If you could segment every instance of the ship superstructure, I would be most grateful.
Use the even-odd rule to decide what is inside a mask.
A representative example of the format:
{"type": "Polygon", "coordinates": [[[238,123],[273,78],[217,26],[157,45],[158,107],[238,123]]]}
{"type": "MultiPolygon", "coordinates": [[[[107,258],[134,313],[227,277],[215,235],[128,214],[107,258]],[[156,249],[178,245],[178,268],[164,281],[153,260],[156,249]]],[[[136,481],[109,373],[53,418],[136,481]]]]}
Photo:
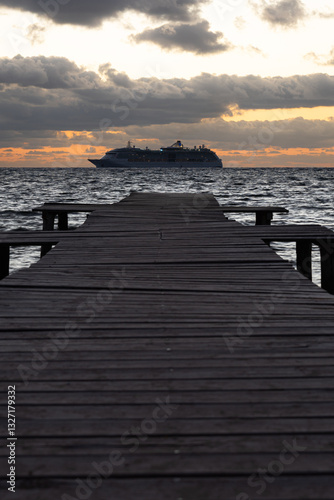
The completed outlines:
{"type": "Polygon", "coordinates": [[[160,147],[160,149],[154,150],[148,148],[144,149],[138,148],[133,145],[129,141],[127,147],[114,149],[106,152],[104,156],[100,159],[89,159],[89,161],[99,168],[132,167],[142,168],[149,167],[218,167],[222,168],[222,162],[215,152],[207,148],[203,145],[190,148],[184,147],[180,140],[168,147],[160,147]]]}

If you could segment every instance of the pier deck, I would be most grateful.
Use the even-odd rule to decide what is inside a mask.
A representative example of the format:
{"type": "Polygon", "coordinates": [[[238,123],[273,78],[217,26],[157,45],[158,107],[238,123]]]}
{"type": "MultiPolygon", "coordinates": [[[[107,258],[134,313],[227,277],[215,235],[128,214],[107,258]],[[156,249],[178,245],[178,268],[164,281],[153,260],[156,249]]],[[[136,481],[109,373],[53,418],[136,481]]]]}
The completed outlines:
{"type": "MultiPolygon", "coordinates": [[[[114,205],[94,209],[83,226],[63,237],[54,232],[59,243],[35,264],[0,281],[1,434],[7,438],[7,385],[16,385],[16,495],[4,489],[3,499],[32,500],[69,500],[85,498],[100,500],[271,500],[328,500],[334,498],[334,401],[334,297],[292,268],[264,242],[286,237],[293,241],[299,230],[270,227],[247,227],[227,218],[213,195],[135,193],[114,205]]],[[[326,240],[327,262],[332,262],[331,231],[311,226],[298,234],[302,241],[326,240]]],[[[0,450],[2,478],[9,472],[8,450],[4,444],[0,450]]]]}

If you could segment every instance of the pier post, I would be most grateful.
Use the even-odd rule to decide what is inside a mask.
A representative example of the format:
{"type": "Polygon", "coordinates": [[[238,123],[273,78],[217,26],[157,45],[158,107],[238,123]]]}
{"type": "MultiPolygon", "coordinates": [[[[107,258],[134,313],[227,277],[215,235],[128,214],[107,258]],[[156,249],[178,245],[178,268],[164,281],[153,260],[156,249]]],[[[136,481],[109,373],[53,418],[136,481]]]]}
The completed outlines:
{"type": "Polygon", "coordinates": [[[68,213],[66,212],[59,212],[58,215],[58,229],[61,230],[68,230],[68,213]]]}
{"type": "Polygon", "coordinates": [[[324,239],[318,239],[316,243],[320,246],[321,266],[321,287],[331,294],[334,294],[334,241],[331,239],[326,240],[324,239]]]}
{"type": "Polygon", "coordinates": [[[43,224],[43,230],[54,230],[54,226],[55,214],[56,213],[48,211],[44,211],[42,212],[43,224]]]}
{"type": "Polygon", "coordinates": [[[271,211],[259,211],[261,212],[256,212],[256,225],[270,225],[273,217],[273,212],[271,211]]]}
{"type": "Polygon", "coordinates": [[[9,275],[9,271],[10,253],[10,245],[8,244],[0,244],[0,280],[4,278],[9,275]]]}
{"type": "Polygon", "coordinates": [[[312,280],[312,244],[311,240],[296,240],[297,266],[297,270],[306,277],[312,280]]]}
{"type": "MultiPolygon", "coordinates": [[[[43,222],[43,230],[54,230],[55,213],[54,212],[46,211],[43,210],[42,214],[43,222]]],[[[41,245],[41,257],[42,257],[52,249],[52,245],[48,243],[41,245]]]]}
{"type": "Polygon", "coordinates": [[[49,252],[52,248],[52,244],[48,243],[46,243],[41,245],[41,251],[40,256],[41,258],[49,252]]]}

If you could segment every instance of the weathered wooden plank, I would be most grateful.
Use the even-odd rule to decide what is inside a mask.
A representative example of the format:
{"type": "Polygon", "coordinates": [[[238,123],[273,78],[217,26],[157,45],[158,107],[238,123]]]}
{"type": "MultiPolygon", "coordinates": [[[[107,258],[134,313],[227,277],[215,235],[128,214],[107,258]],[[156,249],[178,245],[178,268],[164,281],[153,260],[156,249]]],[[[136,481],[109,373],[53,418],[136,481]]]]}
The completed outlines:
{"type": "MultiPolygon", "coordinates": [[[[159,434],[172,436],[177,435],[200,435],[205,428],[205,434],[209,436],[236,434],[286,434],[288,428],[291,434],[298,435],[298,433],[334,433],[334,419],[330,417],[300,418],[286,417],[253,418],[249,416],[225,418],[183,418],[182,409],[178,407],[171,416],[160,424],[159,434]]],[[[51,419],[37,419],[31,420],[23,418],[18,419],[21,428],[17,430],[18,438],[37,436],[41,437],[74,436],[121,436],[129,429],[142,423],[141,418],[119,419],[115,418],[101,419],[96,418],[81,420],[74,419],[70,420],[57,418],[51,419]]],[[[151,420],[155,407],[153,402],[145,420],[151,420]]],[[[1,434],[5,434],[8,426],[2,420],[0,427],[1,434]]],[[[155,422],[156,424],[154,432],[159,428],[159,422],[155,422]]],[[[152,426],[147,434],[151,433],[152,426]]]]}
{"type": "MultiPolygon", "coordinates": [[[[227,500],[244,500],[241,495],[245,498],[250,497],[260,488],[259,484],[251,486],[247,483],[249,476],[241,474],[235,477],[221,477],[213,475],[206,477],[181,477],[177,475],[170,477],[151,478],[114,479],[112,475],[99,483],[95,482],[94,486],[78,489],[78,493],[94,494],[94,500],[129,500],[135,498],[139,500],[171,500],[180,499],[215,500],[222,497],[227,500]]],[[[299,474],[291,475],[283,474],[270,483],[264,483],[265,488],[261,496],[264,500],[275,500],[279,499],[292,500],[297,498],[303,490],[303,500],[327,500],[334,496],[334,488],[331,474],[311,474],[305,475],[299,474]]],[[[57,500],[66,494],[70,497],[76,498],[76,489],[84,483],[85,477],[79,483],[71,479],[23,479],[18,481],[15,497],[19,500],[57,500]]],[[[6,491],[4,500],[12,499],[13,494],[6,491]]]]}
{"type": "MultiPolygon", "coordinates": [[[[204,404],[195,397],[191,403],[177,403],[171,402],[171,406],[177,406],[183,419],[194,419],[194,404],[196,404],[196,419],[225,419],[234,418],[238,419],[241,415],[245,418],[261,418],[266,415],[270,414],[270,419],[277,418],[325,418],[334,416],[334,403],[328,402],[318,402],[306,403],[295,401],[290,403],[276,402],[261,403],[239,402],[235,404],[231,403],[208,403],[204,404]]],[[[150,403],[142,404],[123,404],[107,403],[107,396],[105,401],[97,406],[90,404],[78,404],[69,406],[44,404],[27,404],[23,406],[19,405],[17,409],[23,411],[25,420],[47,420],[60,419],[66,421],[76,421],[80,422],[92,419],[100,420],[113,419],[146,419],[152,411],[152,407],[155,403],[153,397],[150,403]]],[[[0,408],[0,413],[2,418],[6,416],[5,408],[0,408]]]]}
{"type": "MultiPolygon", "coordinates": [[[[100,381],[84,381],[80,380],[60,381],[42,381],[38,379],[39,371],[36,375],[29,378],[29,384],[25,386],[18,371],[17,375],[17,379],[13,381],[20,384],[20,391],[25,392],[46,392],[57,391],[76,392],[97,391],[106,392],[110,391],[119,392],[135,391],[147,393],[160,391],[162,396],[167,396],[174,392],[194,391],[195,390],[199,392],[199,397],[198,402],[200,402],[200,392],[213,391],[266,390],[278,391],[283,390],[303,390],[314,389],[333,390],[334,386],[334,377],[307,377],[287,378],[285,379],[272,377],[267,379],[242,377],[235,379],[213,380],[207,381],[195,380],[171,380],[167,383],[165,380],[159,381],[155,380],[139,381],[135,380],[125,381],[116,381],[104,380],[102,385],[100,381]]],[[[2,385],[2,391],[5,392],[6,386],[2,385]]]]}
{"type": "MultiPolygon", "coordinates": [[[[131,476],[142,477],[167,477],[172,475],[183,476],[194,476],[198,475],[204,477],[208,475],[215,476],[251,475],[265,463],[278,462],[284,444],[281,443],[280,447],[272,452],[252,454],[239,452],[234,454],[218,453],[189,453],[178,450],[172,450],[163,454],[153,453],[149,454],[123,452],[118,447],[118,452],[122,452],[123,461],[119,458],[120,465],[113,472],[113,478],[122,478],[131,476]]],[[[47,477],[48,479],[57,477],[68,478],[91,474],[93,469],[92,463],[98,464],[105,463],[113,450],[104,454],[92,454],[90,458],[77,456],[71,457],[62,456],[54,457],[18,457],[17,462],[17,467],[21,472],[20,477],[47,477]]],[[[290,453],[286,459],[290,464],[281,465],[282,470],[287,469],[289,474],[330,473],[334,466],[334,457],[329,453],[314,452],[311,456],[305,450],[305,443],[296,439],[300,450],[304,449],[304,453],[299,453],[298,460],[294,460],[294,456],[290,453]]],[[[0,457],[0,466],[6,467],[6,460],[0,457]]],[[[293,446],[293,439],[281,440],[293,446]]],[[[134,439],[132,437],[132,448],[136,447],[133,443],[134,439]]]]}
{"type": "MultiPolygon", "coordinates": [[[[203,435],[191,436],[167,436],[151,434],[147,440],[142,440],[139,452],[143,461],[153,453],[161,455],[180,451],[174,454],[190,453],[201,454],[206,453],[210,454],[221,453],[230,454],[239,453],[250,453],[255,454],[260,453],[281,452],[283,441],[291,442],[291,434],[287,433],[286,435],[269,434],[259,435],[246,434],[242,436],[216,436],[215,442],[208,436],[203,435]]],[[[75,460],[78,455],[85,457],[92,455],[104,455],[112,450],[121,448],[124,452],[128,452],[127,447],[120,442],[120,437],[89,437],[85,438],[85,447],[82,446],[82,441],[80,437],[66,437],[62,438],[52,437],[22,439],[16,444],[20,457],[28,457],[34,447],[35,457],[52,456],[59,452],[62,456],[70,456],[75,460]]],[[[332,452],[331,440],[334,435],[317,433],[298,434],[298,441],[304,444],[308,454],[321,451],[332,452]]],[[[0,448],[0,456],[6,456],[6,449],[0,448]]]]}
{"type": "MultiPolygon", "coordinates": [[[[170,402],[175,405],[188,404],[194,405],[239,403],[248,404],[259,403],[294,404],[296,408],[301,403],[311,403],[309,404],[332,402],[332,389],[321,389],[317,388],[311,389],[281,389],[274,390],[270,389],[208,390],[199,393],[195,390],[177,391],[170,393],[170,402]]],[[[131,405],[135,408],[139,405],[149,405],[162,395],[160,391],[112,391],[78,391],[66,392],[61,390],[46,392],[34,392],[29,390],[20,392],[20,405],[23,411],[26,406],[44,405],[46,408],[50,405],[64,405],[68,406],[85,404],[89,401],[90,405],[131,405]]],[[[42,453],[41,448],[35,452],[42,453]]],[[[329,441],[328,445],[331,449],[332,445],[329,441]]],[[[325,441],[328,442],[328,436],[325,441]]]]}

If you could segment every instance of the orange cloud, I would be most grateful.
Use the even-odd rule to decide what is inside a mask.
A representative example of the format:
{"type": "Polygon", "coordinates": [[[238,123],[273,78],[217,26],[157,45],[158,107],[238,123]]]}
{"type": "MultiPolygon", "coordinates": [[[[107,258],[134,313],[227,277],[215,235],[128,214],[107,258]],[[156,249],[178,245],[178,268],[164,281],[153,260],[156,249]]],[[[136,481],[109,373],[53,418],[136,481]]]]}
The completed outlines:
{"type": "Polygon", "coordinates": [[[334,148],[316,148],[312,149],[306,148],[293,148],[281,149],[268,147],[264,149],[251,151],[241,150],[228,151],[216,150],[216,152],[223,160],[224,167],[254,168],[255,167],[333,167],[334,148]]]}
{"type": "MultiPolygon", "coordinates": [[[[93,140],[82,144],[83,139],[90,135],[90,132],[79,133],[70,131],[64,131],[72,141],[75,136],[80,142],[71,144],[66,147],[47,147],[30,149],[18,148],[0,148],[0,167],[59,167],[63,168],[84,167],[94,167],[88,162],[88,158],[100,158],[106,152],[106,147],[102,145],[93,146],[93,140]]],[[[309,166],[330,167],[334,166],[334,148],[282,148],[268,147],[263,149],[245,150],[225,150],[212,148],[222,159],[225,167],[297,167],[309,166]]],[[[135,140],[139,143],[144,143],[152,142],[152,138],[135,140]]]]}

